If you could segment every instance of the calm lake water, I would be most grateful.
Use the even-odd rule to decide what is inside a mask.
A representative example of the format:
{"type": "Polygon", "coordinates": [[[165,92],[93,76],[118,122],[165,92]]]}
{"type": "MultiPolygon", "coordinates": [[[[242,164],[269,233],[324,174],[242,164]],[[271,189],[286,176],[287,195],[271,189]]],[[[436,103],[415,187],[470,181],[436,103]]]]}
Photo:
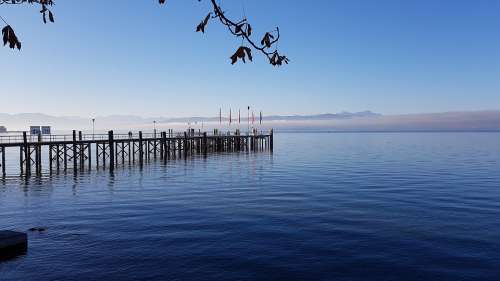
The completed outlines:
{"type": "Polygon", "coordinates": [[[107,171],[93,171],[75,175],[68,173],[24,180],[12,177],[0,182],[0,228],[25,231],[31,227],[47,227],[46,233],[29,233],[29,250],[25,255],[0,263],[0,280],[371,280],[482,280],[500,280],[500,133],[374,133],[310,134],[291,133],[275,135],[275,151],[254,154],[232,153],[150,164],[143,167],[120,167],[112,175],[107,171]]]}

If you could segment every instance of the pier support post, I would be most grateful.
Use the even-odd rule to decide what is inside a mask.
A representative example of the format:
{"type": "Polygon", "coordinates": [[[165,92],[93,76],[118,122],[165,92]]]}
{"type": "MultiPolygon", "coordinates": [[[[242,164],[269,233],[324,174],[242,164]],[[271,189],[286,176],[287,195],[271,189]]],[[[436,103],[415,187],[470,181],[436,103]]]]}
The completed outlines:
{"type": "Polygon", "coordinates": [[[166,159],[165,154],[166,148],[165,150],[166,142],[166,132],[161,132],[161,136],[160,151],[160,159],[166,159]]]}
{"type": "Polygon", "coordinates": [[[110,171],[113,171],[115,166],[115,153],[114,138],[114,134],[112,130],[108,132],[109,150],[110,167],[110,171]]]}
{"type": "Polygon", "coordinates": [[[274,133],[273,129],[270,130],[269,142],[269,146],[271,153],[273,150],[273,137],[274,133]]]}
{"type": "Polygon", "coordinates": [[[2,146],[1,149],[1,155],[2,153],[1,159],[1,163],[2,177],[5,177],[6,175],[5,158],[5,147],[2,146]]]}
{"type": "Polygon", "coordinates": [[[90,141],[88,144],[88,168],[90,172],[92,165],[92,150],[91,148],[92,144],[90,141]]]}
{"type": "Polygon", "coordinates": [[[144,158],[143,151],[143,138],[142,131],[139,131],[139,162],[141,166],[142,166],[144,158]]]}
{"type": "Polygon", "coordinates": [[[56,164],[57,169],[59,172],[60,166],[60,156],[61,154],[60,145],[56,145],[56,155],[57,153],[56,164]]]}
{"type": "Polygon", "coordinates": [[[72,143],[73,149],[73,168],[74,172],[77,172],[77,162],[78,154],[76,140],[76,130],[74,130],[72,131],[73,135],[73,139],[72,143]]]}
{"type": "Polygon", "coordinates": [[[129,166],[132,162],[132,158],[131,153],[132,149],[131,146],[133,146],[133,141],[129,140],[131,139],[131,134],[129,134],[128,149],[128,160],[129,166]]]}
{"type": "Polygon", "coordinates": [[[202,141],[203,145],[202,143],[203,147],[203,153],[206,154],[207,154],[208,146],[207,138],[207,134],[205,131],[203,134],[203,143],[202,141]]]}
{"type": "Polygon", "coordinates": [[[24,153],[24,157],[25,171],[26,175],[29,175],[31,172],[31,163],[30,148],[27,140],[27,136],[26,132],[23,132],[24,153]]]}
{"type": "Polygon", "coordinates": [[[64,156],[63,163],[64,161],[64,171],[68,170],[67,169],[68,152],[67,149],[68,151],[68,145],[64,144],[63,150],[64,156]]]}
{"type": "Polygon", "coordinates": [[[170,159],[170,148],[171,144],[170,139],[167,140],[166,153],[166,159],[170,159]]]}
{"type": "Polygon", "coordinates": [[[182,139],[178,138],[176,140],[177,145],[178,157],[181,158],[181,150],[182,146],[181,144],[181,140],[182,139]]]}
{"type": "Polygon", "coordinates": [[[82,133],[80,130],[78,133],[78,139],[80,143],[78,146],[78,151],[80,166],[80,170],[82,170],[84,169],[85,153],[84,149],[84,145],[82,142],[83,138],[82,133]]]}
{"type": "Polygon", "coordinates": [[[39,175],[41,174],[41,167],[42,163],[41,158],[41,147],[40,143],[42,142],[42,136],[40,131],[37,136],[37,141],[38,143],[35,147],[35,156],[36,170],[36,174],[39,175]]]}
{"type": "Polygon", "coordinates": [[[183,143],[184,155],[185,159],[187,157],[188,149],[187,145],[188,146],[187,132],[184,132],[184,138],[183,143]]]}

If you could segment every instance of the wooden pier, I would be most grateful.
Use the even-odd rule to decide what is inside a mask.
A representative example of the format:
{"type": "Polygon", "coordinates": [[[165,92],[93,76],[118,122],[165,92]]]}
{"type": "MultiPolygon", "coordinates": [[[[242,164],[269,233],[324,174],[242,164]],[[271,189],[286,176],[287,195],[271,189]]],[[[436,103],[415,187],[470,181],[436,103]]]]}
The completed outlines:
{"type": "Polygon", "coordinates": [[[187,158],[196,154],[206,155],[210,153],[245,151],[249,152],[266,150],[273,151],[273,130],[266,134],[255,131],[242,135],[238,130],[233,133],[220,134],[216,129],[212,134],[197,132],[192,130],[181,133],[174,133],[172,129],[167,132],[160,132],[146,135],[141,132],[137,134],[115,134],[110,130],[107,135],[84,134],[80,131],[73,131],[72,135],[29,135],[25,132],[17,136],[4,136],[0,137],[1,176],[5,178],[7,174],[6,149],[17,149],[19,153],[17,162],[20,174],[28,176],[33,174],[40,175],[42,171],[42,163],[48,165],[48,171],[72,170],[75,172],[89,170],[93,168],[114,170],[117,165],[128,163],[142,165],[147,161],[159,159],[165,161],[172,159],[187,158]]]}

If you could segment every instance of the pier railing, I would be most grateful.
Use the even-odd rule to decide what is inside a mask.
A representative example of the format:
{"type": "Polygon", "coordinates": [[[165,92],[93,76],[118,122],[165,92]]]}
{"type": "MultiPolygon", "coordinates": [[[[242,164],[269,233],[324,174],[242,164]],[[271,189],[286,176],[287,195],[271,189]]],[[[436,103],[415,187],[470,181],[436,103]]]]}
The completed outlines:
{"type": "Polygon", "coordinates": [[[38,175],[42,173],[42,165],[48,165],[48,172],[71,169],[75,172],[95,167],[113,170],[116,165],[128,163],[141,165],[147,161],[158,158],[165,161],[177,158],[186,158],[192,155],[222,152],[273,150],[273,129],[268,133],[259,132],[256,130],[242,135],[240,131],[222,133],[215,129],[212,133],[191,130],[184,132],[169,131],[146,133],[141,132],[124,134],[114,134],[113,130],[105,134],[84,134],[80,131],[75,131],[70,135],[30,135],[26,132],[16,135],[6,135],[0,136],[0,173],[1,177],[6,177],[6,163],[12,164],[17,162],[21,175],[31,175],[33,171],[38,175]],[[6,149],[18,149],[18,153],[8,155],[18,155],[18,161],[6,161],[6,149]],[[49,161],[43,161],[44,155],[49,161]]]}
{"type": "MultiPolygon", "coordinates": [[[[31,143],[38,142],[58,142],[73,141],[73,134],[54,134],[46,135],[30,134],[26,133],[26,141],[31,143]]],[[[0,135],[0,144],[17,144],[25,142],[23,133],[12,134],[0,135]]],[[[108,140],[109,135],[100,133],[96,134],[82,134],[77,134],[77,141],[104,141],[108,140]]],[[[113,134],[115,140],[139,139],[141,133],[137,132],[138,133],[125,133],[113,134]]],[[[220,136],[233,136],[237,134],[236,132],[207,132],[207,137],[220,136]]],[[[161,138],[161,131],[156,133],[142,133],[143,139],[161,138]]],[[[184,137],[184,132],[172,132],[167,134],[167,138],[180,138],[184,137]]],[[[267,135],[262,131],[256,132],[247,132],[238,135],[247,136],[267,135]]],[[[187,135],[190,137],[203,137],[204,132],[195,131],[196,132],[187,135]]]]}

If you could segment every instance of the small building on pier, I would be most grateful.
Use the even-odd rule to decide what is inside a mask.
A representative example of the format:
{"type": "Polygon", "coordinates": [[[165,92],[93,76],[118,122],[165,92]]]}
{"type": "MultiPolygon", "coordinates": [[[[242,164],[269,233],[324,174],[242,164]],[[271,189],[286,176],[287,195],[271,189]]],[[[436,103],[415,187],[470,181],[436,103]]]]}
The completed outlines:
{"type": "Polygon", "coordinates": [[[30,126],[30,134],[32,135],[36,135],[40,134],[45,135],[50,135],[51,133],[51,126],[30,126]]]}
{"type": "Polygon", "coordinates": [[[4,126],[0,126],[0,133],[7,133],[7,128],[4,126]]]}

